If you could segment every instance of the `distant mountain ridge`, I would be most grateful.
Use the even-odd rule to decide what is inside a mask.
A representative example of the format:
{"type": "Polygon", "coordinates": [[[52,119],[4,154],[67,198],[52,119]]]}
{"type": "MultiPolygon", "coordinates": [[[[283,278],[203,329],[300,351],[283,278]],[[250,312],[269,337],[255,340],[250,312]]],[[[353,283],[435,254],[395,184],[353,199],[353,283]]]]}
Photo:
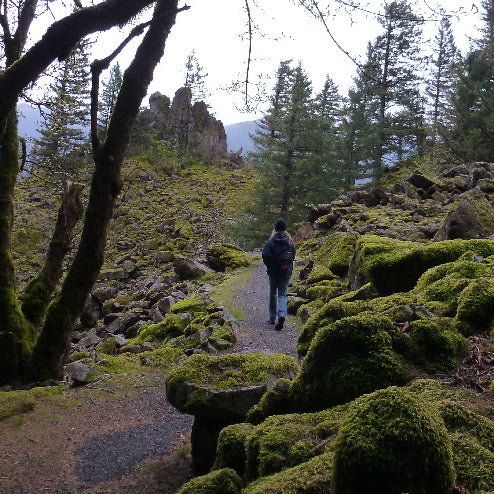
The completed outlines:
{"type": "Polygon", "coordinates": [[[245,155],[249,152],[254,150],[254,143],[251,138],[250,135],[255,133],[257,123],[258,120],[248,121],[227,125],[225,125],[225,130],[227,135],[228,151],[238,151],[242,148],[242,154],[245,155]]]}

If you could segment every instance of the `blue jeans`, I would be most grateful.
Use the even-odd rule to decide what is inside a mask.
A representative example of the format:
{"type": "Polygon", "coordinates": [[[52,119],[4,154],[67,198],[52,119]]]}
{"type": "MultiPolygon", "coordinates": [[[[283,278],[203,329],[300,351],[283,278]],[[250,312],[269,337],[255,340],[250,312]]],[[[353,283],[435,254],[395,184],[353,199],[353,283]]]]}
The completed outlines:
{"type": "Polygon", "coordinates": [[[284,278],[269,277],[270,290],[269,301],[269,319],[272,321],[281,316],[286,318],[287,314],[287,291],[290,279],[284,278]]]}

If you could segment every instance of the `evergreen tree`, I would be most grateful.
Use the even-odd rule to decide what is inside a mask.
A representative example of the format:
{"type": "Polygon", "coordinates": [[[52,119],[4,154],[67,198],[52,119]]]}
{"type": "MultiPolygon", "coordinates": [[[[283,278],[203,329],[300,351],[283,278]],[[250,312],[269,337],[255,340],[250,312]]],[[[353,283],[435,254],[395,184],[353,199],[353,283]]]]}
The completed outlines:
{"type": "Polygon", "coordinates": [[[396,157],[402,157],[419,150],[422,139],[423,106],[419,88],[420,78],[417,74],[420,57],[421,20],[414,14],[407,0],[397,0],[385,5],[385,14],[380,20],[383,31],[368,48],[367,60],[359,77],[365,96],[369,117],[377,104],[377,113],[373,118],[377,129],[376,140],[373,144],[373,149],[368,149],[369,162],[372,168],[372,179],[378,185],[385,166],[389,162],[395,161],[396,157]]]}
{"type": "Polygon", "coordinates": [[[288,60],[280,63],[277,73],[275,86],[270,99],[271,105],[266,115],[260,121],[253,139],[256,145],[256,151],[250,154],[261,176],[256,190],[257,200],[255,207],[250,211],[259,223],[252,229],[264,233],[263,226],[268,229],[275,218],[282,215],[290,224],[305,219],[307,204],[331,201],[344,183],[342,168],[340,129],[342,100],[332,80],[328,77],[321,92],[312,98],[312,85],[300,63],[296,68],[292,68],[288,60]]]}
{"type": "Polygon", "coordinates": [[[345,187],[347,174],[344,169],[346,164],[343,155],[344,150],[342,137],[343,99],[339,93],[337,87],[331,78],[327,76],[322,89],[315,97],[312,104],[312,110],[308,125],[308,146],[309,152],[301,166],[306,176],[305,185],[306,197],[302,199],[307,203],[314,203],[327,202],[334,198],[340,189],[345,187]]]}
{"type": "Polygon", "coordinates": [[[460,65],[458,71],[458,78],[451,97],[452,113],[452,129],[447,135],[447,143],[450,151],[462,160],[469,161],[494,161],[494,155],[494,27],[494,2],[490,0],[484,0],[482,4],[484,25],[480,32],[482,36],[476,43],[471,51],[460,65]]]}
{"type": "Polygon", "coordinates": [[[85,41],[81,41],[72,51],[62,64],[55,78],[54,83],[50,85],[51,94],[46,104],[48,110],[44,125],[38,131],[41,138],[35,139],[33,153],[36,164],[42,168],[44,173],[56,179],[62,179],[79,168],[85,163],[88,152],[89,98],[89,83],[90,79],[89,70],[88,50],[89,44],[85,41]]]}
{"type": "Polygon", "coordinates": [[[456,79],[456,67],[459,61],[459,54],[455,43],[450,21],[448,17],[444,16],[441,20],[438,31],[434,39],[433,48],[433,54],[430,75],[427,81],[427,93],[431,101],[429,116],[431,128],[431,135],[433,142],[437,141],[440,135],[444,133],[451,124],[450,119],[451,112],[450,105],[450,94],[456,79]]]}
{"type": "Polygon", "coordinates": [[[205,85],[205,80],[208,75],[199,63],[194,50],[188,55],[185,67],[186,71],[184,86],[191,89],[192,99],[192,103],[199,101],[205,101],[208,95],[205,85]]]}
{"type": "Polygon", "coordinates": [[[122,85],[123,77],[118,61],[116,64],[111,67],[109,76],[106,82],[104,82],[99,103],[99,124],[104,132],[106,132],[118,94],[122,85]]]}

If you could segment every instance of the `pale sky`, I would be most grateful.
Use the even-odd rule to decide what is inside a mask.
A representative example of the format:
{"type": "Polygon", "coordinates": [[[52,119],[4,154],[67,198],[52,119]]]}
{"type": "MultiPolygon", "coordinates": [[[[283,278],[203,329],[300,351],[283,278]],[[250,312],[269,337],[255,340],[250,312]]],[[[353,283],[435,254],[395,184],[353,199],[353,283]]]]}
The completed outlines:
{"type": "MultiPolygon", "coordinates": [[[[246,32],[246,14],[244,10],[245,0],[187,0],[190,10],[179,14],[167,44],[164,57],[155,74],[150,93],[158,91],[171,97],[184,81],[186,59],[193,49],[200,64],[208,74],[205,84],[212,94],[207,100],[211,107],[211,112],[225,124],[249,120],[262,116],[262,111],[255,113],[242,113],[235,108],[242,106],[242,98],[228,93],[220,88],[230,86],[232,80],[244,80],[248,49],[247,38],[241,39],[241,34],[246,32]]],[[[336,46],[321,23],[310,17],[308,13],[286,0],[272,0],[261,2],[263,11],[250,0],[251,12],[254,21],[264,33],[265,37],[255,34],[252,44],[252,55],[250,81],[257,82],[260,74],[270,94],[275,73],[281,60],[293,59],[295,63],[301,61],[316,91],[320,90],[327,73],[339,87],[342,94],[346,94],[355,73],[355,65],[336,46]]],[[[380,27],[373,16],[361,13],[352,13],[352,20],[346,12],[339,12],[329,23],[328,27],[339,44],[355,58],[362,61],[368,41],[372,41],[380,32],[380,27]]],[[[468,36],[475,36],[479,25],[477,11],[473,6],[479,0],[429,0],[426,5],[443,7],[447,12],[462,7],[460,19],[452,18],[457,44],[463,52],[469,48],[468,36]]],[[[438,24],[429,20],[423,27],[430,39],[434,37],[438,24]]],[[[366,4],[369,11],[382,11],[380,0],[370,0],[359,4],[366,4]]],[[[427,8],[422,0],[416,0],[415,7],[423,6],[426,19],[438,18],[427,8]]]]}
{"type": "MultiPolygon", "coordinates": [[[[244,80],[248,53],[245,0],[184,0],[179,6],[190,5],[190,9],[179,14],[166,45],[165,54],[157,69],[148,94],[159,92],[173,98],[175,91],[183,85],[185,77],[185,64],[188,55],[194,50],[199,63],[208,74],[205,83],[211,95],[206,99],[212,113],[225,124],[229,124],[260,118],[266,106],[260,107],[257,113],[243,113],[237,109],[244,103],[241,95],[228,93],[225,89],[236,80],[244,80]]],[[[357,68],[336,46],[321,23],[314,19],[300,7],[293,5],[293,0],[249,0],[253,22],[261,32],[253,32],[250,79],[252,83],[260,81],[266,85],[267,95],[271,93],[277,68],[281,60],[293,59],[294,63],[301,62],[316,91],[321,89],[326,75],[330,76],[339,87],[341,94],[346,94],[357,68]]],[[[381,30],[373,15],[355,11],[351,16],[341,11],[328,21],[328,27],[339,44],[356,59],[362,61],[368,41],[373,41],[381,30]]],[[[448,12],[462,7],[461,18],[452,18],[457,44],[464,53],[468,47],[468,36],[475,36],[480,22],[473,4],[479,4],[481,0],[414,0],[414,9],[422,8],[426,19],[437,18],[428,7],[441,7],[448,12]]],[[[123,34],[111,32],[99,35],[96,56],[100,58],[108,55],[117,43],[123,39],[123,34]]],[[[362,0],[359,5],[371,12],[382,12],[382,0],[362,0]]],[[[122,70],[126,69],[126,64],[135,48],[130,44],[119,58],[122,70]]],[[[436,22],[426,22],[424,28],[429,38],[433,38],[437,28],[436,22]]],[[[143,107],[148,105],[147,97],[143,102],[143,107]]],[[[256,94],[252,87],[251,94],[256,94]]]]}

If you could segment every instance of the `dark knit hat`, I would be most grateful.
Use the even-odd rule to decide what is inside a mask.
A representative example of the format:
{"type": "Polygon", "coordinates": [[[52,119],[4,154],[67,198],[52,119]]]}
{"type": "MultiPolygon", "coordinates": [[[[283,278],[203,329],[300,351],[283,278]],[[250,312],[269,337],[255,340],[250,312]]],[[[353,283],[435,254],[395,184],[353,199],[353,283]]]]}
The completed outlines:
{"type": "Polygon", "coordinates": [[[277,220],[274,226],[275,231],[285,231],[286,229],[286,224],[284,220],[280,218],[280,219],[277,220]]]}

